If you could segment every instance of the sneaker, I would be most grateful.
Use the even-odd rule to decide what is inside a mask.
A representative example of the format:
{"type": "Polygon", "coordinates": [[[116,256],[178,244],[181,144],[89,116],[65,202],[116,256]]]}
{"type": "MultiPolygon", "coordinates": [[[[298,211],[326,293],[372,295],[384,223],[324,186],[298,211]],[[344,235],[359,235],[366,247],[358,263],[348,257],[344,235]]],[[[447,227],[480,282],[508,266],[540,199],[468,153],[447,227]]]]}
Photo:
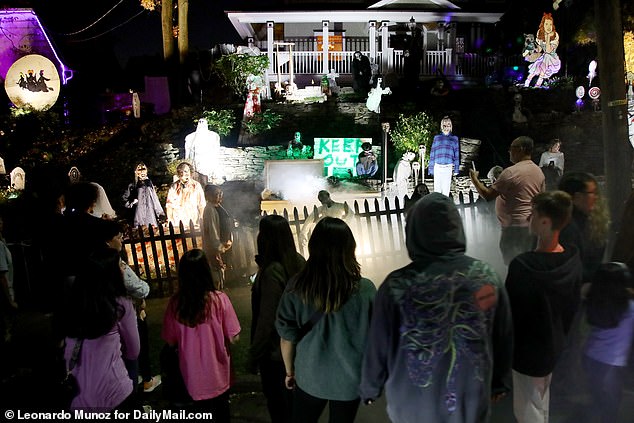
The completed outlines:
{"type": "Polygon", "coordinates": [[[154,376],[148,381],[143,382],[143,392],[148,393],[153,391],[162,383],[160,375],[155,375],[157,376],[154,376]]]}

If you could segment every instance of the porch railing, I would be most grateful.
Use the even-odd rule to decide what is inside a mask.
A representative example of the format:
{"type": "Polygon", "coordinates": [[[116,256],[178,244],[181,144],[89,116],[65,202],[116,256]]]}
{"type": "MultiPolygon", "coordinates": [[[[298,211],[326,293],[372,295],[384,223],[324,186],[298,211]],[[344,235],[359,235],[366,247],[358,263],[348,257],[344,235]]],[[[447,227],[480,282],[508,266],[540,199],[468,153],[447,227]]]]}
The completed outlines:
{"type": "MultiPolygon", "coordinates": [[[[427,51],[421,61],[420,76],[432,76],[440,73],[447,75],[483,77],[504,66],[522,65],[521,56],[511,57],[483,56],[475,53],[453,54],[452,49],[447,49],[443,51],[427,51]]],[[[299,75],[319,75],[323,73],[323,53],[319,51],[292,51],[294,74],[299,75]]],[[[378,66],[378,72],[384,74],[390,72],[400,75],[404,74],[405,60],[402,50],[390,50],[388,53],[387,70],[382,69],[382,61],[383,52],[377,52],[375,62],[378,66]]],[[[333,70],[340,74],[352,74],[353,51],[338,51],[328,53],[328,70],[333,70]]],[[[290,63],[287,61],[280,66],[280,73],[286,77],[290,71],[290,63]]],[[[273,67],[273,74],[277,73],[278,57],[274,54],[273,67]]],[[[369,55],[369,51],[362,51],[362,54],[369,55]]]]}

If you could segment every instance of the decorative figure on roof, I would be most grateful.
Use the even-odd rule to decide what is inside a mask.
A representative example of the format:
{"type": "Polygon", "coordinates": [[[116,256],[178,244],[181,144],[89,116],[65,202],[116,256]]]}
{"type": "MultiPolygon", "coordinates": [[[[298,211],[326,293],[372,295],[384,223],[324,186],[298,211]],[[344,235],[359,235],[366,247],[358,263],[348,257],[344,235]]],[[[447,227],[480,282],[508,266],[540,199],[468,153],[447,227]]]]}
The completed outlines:
{"type": "Polygon", "coordinates": [[[549,78],[560,70],[561,62],[556,52],[559,42],[559,36],[556,31],[553,19],[551,13],[544,13],[537,33],[536,40],[538,50],[540,55],[529,67],[529,74],[526,79],[524,86],[529,87],[532,80],[535,76],[539,76],[535,84],[535,87],[541,87],[544,80],[549,78]]]}

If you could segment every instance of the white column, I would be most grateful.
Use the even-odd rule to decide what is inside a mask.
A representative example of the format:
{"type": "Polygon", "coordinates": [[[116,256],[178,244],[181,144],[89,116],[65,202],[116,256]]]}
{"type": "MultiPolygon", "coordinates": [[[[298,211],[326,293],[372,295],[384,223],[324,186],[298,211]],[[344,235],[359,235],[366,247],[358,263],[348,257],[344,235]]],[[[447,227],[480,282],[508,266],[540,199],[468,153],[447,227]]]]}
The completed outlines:
{"type": "Polygon", "coordinates": [[[269,66],[268,71],[270,76],[277,71],[273,69],[274,58],[274,44],[273,46],[274,40],[274,21],[267,21],[267,55],[269,59],[269,66]]]}
{"type": "Polygon", "coordinates": [[[328,38],[329,34],[329,21],[322,21],[322,38],[323,36],[322,51],[323,56],[322,59],[322,72],[324,75],[329,73],[328,50],[328,46],[329,42],[328,38]]]}
{"type": "Polygon", "coordinates": [[[369,24],[369,29],[368,33],[369,37],[369,50],[370,58],[375,64],[377,59],[376,38],[376,21],[370,21],[369,24]]]}
{"type": "Polygon", "coordinates": [[[390,60],[388,46],[389,48],[388,21],[381,21],[381,53],[382,51],[381,73],[384,75],[393,70],[388,68],[388,64],[390,60]]]}

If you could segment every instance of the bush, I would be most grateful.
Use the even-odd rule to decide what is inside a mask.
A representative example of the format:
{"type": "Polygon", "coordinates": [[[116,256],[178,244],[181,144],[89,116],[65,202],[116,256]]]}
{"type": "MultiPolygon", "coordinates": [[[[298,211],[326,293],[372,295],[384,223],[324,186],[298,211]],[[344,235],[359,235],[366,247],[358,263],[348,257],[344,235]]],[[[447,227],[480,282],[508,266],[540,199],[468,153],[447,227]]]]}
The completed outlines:
{"type": "MultiPolygon", "coordinates": [[[[235,125],[235,117],[233,111],[226,109],[220,110],[210,110],[202,112],[202,117],[207,120],[209,130],[213,131],[217,133],[222,136],[228,135],[235,125]]],[[[194,122],[196,123],[198,120],[197,118],[194,122]]]]}
{"type": "Polygon", "coordinates": [[[251,75],[262,75],[268,67],[269,63],[268,56],[264,55],[257,56],[253,56],[246,54],[231,54],[220,57],[214,64],[214,71],[220,77],[224,84],[230,88],[237,96],[243,97],[247,90],[247,78],[251,75]]]}
{"type": "Polygon", "coordinates": [[[402,154],[407,151],[418,153],[419,149],[419,145],[426,145],[428,153],[433,139],[433,135],[437,127],[431,117],[423,112],[420,112],[414,115],[408,116],[400,114],[394,129],[391,133],[391,138],[397,152],[402,154]]]}
{"type": "Polygon", "coordinates": [[[272,129],[278,126],[282,118],[281,115],[270,110],[266,110],[262,113],[255,114],[250,118],[243,121],[243,125],[246,131],[251,134],[256,135],[260,134],[264,132],[272,129]]]}

